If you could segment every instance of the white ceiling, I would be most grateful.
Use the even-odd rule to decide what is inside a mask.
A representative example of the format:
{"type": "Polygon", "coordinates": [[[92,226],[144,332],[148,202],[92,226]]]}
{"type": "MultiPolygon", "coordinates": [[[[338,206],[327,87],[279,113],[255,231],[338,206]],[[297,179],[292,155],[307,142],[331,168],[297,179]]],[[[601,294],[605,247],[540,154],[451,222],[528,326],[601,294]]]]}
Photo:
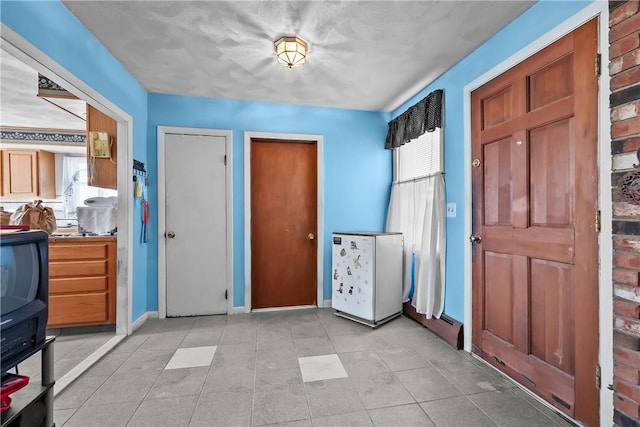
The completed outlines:
{"type": "Polygon", "coordinates": [[[86,104],[80,100],[71,100],[59,99],[55,101],[72,113],[66,111],[37,96],[38,90],[38,73],[33,69],[3,50],[0,50],[0,125],[4,128],[24,128],[45,130],[49,129],[77,131],[84,134],[86,125],[84,120],[78,117],[86,116],[86,104]]]}
{"type": "Polygon", "coordinates": [[[149,92],[384,111],[393,110],[459,61],[530,6],[534,1],[424,1],[64,1],[65,5],[102,43],[149,92]],[[272,42],[284,35],[298,35],[310,43],[307,65],[290,70],[275,62],[272,42]]]}

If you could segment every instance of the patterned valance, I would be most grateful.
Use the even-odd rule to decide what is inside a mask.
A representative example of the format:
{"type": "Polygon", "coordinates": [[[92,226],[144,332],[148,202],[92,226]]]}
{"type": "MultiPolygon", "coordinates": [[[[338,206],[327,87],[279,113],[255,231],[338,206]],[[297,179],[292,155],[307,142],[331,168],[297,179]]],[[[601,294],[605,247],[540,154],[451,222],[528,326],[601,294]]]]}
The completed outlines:
{"type": "Polygon", "coordinates": [[[443,91],[441,88],[432,92],[423,99],[393,120],[388,124],[389,128],[385,144],[385,149],[391,149],[399,147],[427,132],[433,132],[436,127],[442,128],[442,113],[443,91]]]}

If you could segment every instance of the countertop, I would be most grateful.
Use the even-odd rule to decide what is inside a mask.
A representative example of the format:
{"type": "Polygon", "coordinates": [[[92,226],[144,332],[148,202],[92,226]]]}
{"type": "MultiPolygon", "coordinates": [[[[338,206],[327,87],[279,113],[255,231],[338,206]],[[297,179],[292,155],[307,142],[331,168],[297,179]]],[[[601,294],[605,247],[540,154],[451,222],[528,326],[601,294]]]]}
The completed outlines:
{"type": "Polygon", "coordinates": [[[55,233],[49,236],[49,242],[78,242],[90,240],[93,241],[115,241],[117,236],[113,235],[78,235],[72,234],[60,235],[56,235],[55,233]]]}

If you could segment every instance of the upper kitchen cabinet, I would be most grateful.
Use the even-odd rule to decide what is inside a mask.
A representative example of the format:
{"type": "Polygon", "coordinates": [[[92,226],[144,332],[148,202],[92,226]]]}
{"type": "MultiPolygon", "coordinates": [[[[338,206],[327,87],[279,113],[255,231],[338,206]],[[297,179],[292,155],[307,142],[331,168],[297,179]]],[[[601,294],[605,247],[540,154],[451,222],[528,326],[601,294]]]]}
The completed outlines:
{"type": "Polygon", "coordinates": [[[87,123],[87,158],[88,184],[92,186],[113,189],[117,189],[117,122],[95,108],[87,104],[86,125],[87,123]]]}
{"type": "Polygon", "coordinates": [[[40,150],[34,150],[4,149],[2,152],[2,183],[3,197],[13,199],[18,199],[23,200],[40,198],[47,199],[52,199],[56,197],[55,192],[55,157],[53,153],[40,150]]]}

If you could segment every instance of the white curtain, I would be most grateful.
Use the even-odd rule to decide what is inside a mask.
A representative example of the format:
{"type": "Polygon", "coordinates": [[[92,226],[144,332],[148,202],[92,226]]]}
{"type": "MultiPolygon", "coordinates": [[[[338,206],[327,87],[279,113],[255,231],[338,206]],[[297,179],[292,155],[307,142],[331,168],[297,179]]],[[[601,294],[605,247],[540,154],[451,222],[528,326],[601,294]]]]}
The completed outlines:
{"type": "Polygon", "coordinates": [[[432,176],[406,182],[394,183],[392,187],[387,224],[387,231],[402,232],[404,236],[405,262],[404,267],[403,301],[409,301],[413,266],[412,258],[415,253],[415,276],[412,303],[418,313],[423,314],[428,318],[441,316],[444,305],[445,263],[446,244],[445,240],[446,212],[444,174],[439,173],[432,176]]]}

